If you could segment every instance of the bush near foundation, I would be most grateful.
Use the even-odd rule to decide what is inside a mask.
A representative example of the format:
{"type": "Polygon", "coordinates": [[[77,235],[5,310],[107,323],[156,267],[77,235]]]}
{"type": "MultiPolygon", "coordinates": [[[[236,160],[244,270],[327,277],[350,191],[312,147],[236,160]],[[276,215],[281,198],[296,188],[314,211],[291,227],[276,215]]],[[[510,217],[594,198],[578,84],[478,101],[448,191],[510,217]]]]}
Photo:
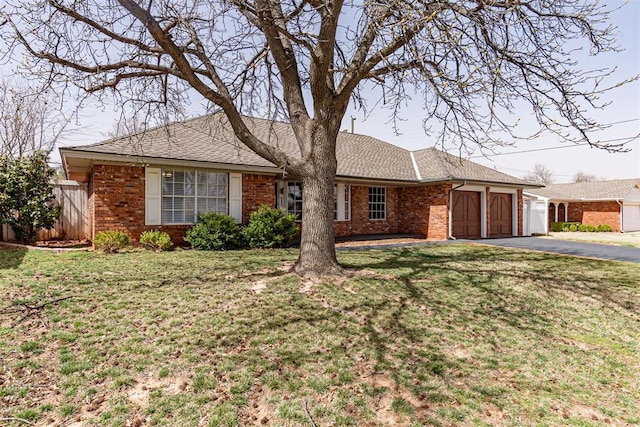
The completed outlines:
{"type": "Polygon", "coordinates": [[[576,222],[551,222],[550,228],[552,232],[613,232],[614,228],[607,224],[603,224],[596,226],[588,224],[583,224],[576,222]]]}
{"type": "Polygon", "coordinates": [[[170,250],[173,246],[173,243],[168,233],[158,230],[148,230],[143,232],[140,236],[140,245],[146,249],[151,250],[158,252],[170,250]]]}
{"type": "Polygon", "coordinates": [[[130,245],[131,241],[127,233],[119,230],[106,231],[98,232],[94,238],[93,243],[95,249],[108,253],[116,253],[130,245]]]}
{"type": "Polygon", "coordinates": [[[243,235],[246,241],[251,248],[275,248],[288,247],[292,245],[299,229],[297,224],[295,215],[283,213],[283,210],[274,208],[267,205],[261,205],[258,209],[250,214],[249,224],[243,230],[243,235]]]}
{"type": "Polygon", "coordinates": [[[224,250],[237,249],[243,246],[242,236],[240,228],[231,216],[219,213],[207,212],[197,216],[197,223],[188,230],[185,237],[185,241],[189,242],[194,249],[205,250],[224,250]]]}

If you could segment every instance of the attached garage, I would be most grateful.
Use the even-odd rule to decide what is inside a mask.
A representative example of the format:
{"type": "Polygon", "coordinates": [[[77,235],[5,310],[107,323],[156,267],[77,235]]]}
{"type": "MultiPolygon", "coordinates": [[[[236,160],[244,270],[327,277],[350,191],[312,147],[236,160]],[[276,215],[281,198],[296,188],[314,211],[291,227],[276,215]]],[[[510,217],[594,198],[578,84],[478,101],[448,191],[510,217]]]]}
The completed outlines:
{"type": "Polygon", "coordinates": [[[452,233],[453,237],[463,239],[477,239],[481,238],[481,200],[479,192],[467,191],[452,191],[452,233]]]}
{"type": "Polygon", "coordinates": [[[509,237],[513,236],[513,213],[512,194],[502,193],[491,193],[490,198],[490,237],[509,237]]]}
{"type": "Polygon", "coordinates": [[[627,232],[640,231],[640,204],[630,204],[624,203],[623,208],[623,226],[622,231],[627,232]]]}

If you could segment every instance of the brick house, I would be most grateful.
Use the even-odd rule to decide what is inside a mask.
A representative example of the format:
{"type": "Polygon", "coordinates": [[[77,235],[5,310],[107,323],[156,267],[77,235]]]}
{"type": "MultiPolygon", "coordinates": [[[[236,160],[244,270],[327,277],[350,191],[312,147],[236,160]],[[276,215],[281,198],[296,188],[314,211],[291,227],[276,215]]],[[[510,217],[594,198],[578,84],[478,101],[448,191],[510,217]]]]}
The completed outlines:
{"type": "Polygon", "coordinates": [[[548,185],[543,188],[532,189],[525,192],[525,196],[546,207],[542,212],[546,213],[544,232],[550,231],[550,222],[578,222],[583,224],[596,226],[602,224],[610,225],[616,232],[625,232],[640,231],[640,178],[630,179],[548,185]]]}
{"type": "MultiPolygon", "coordinates": [[[[200,212],[213,211],[228,213],[240,223],[246,224],[250,213],[262,204],[279,207],[300,217],[302,202],[301,184],[287,179],[286,172],[253,153],[237,140],[222,114],[214,114],[148,130],[143,133],[83,146],[61,148],[60,152],[65,171],[69,179],[88,183],[88,202],[89,240],[99,231],[114,229],[125,230],[135,241],[143,230],[160,229],[169,233],[176,243],[183,243],[183,236],[200,212]]],[[[523,189],[536,187],[525,181],[432,148],[415,151],[409,151],[369,136],[340,132],[337,143],[338,166],[335,191],[335,236],[408,233],[422,235],[429,239],[505,237],[523,235],[523,189]]],[[[251,129],[257,137],[291,154],[300,153],[289,124],[258,119],[247,119],[251,129]]]]}

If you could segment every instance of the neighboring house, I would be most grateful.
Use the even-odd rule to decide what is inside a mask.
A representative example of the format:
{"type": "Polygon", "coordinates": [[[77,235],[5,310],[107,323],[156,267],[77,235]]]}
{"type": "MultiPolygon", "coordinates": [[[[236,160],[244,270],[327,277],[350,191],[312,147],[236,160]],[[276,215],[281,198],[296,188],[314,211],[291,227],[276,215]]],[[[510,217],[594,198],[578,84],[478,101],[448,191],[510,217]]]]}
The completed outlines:
{"type": "MultiPolygon", "coordinates": [[[[136,240],[142,231],[152,229],[166,230],[178,244],[199,212],[212,211],[228,213],[240,223],[247,223],[249,214],[262,204],[280,207],[300,217],[302,213],[302,193],[300,183],[289,181],[286,172],[258,156],[238,141],[223,115],[219,113],[152,129],[140,134],[84,146],[60,148],[61,157],[68,179],[88,183],[90,240],[99,231],[114,229],[125,230],[136,240]]],[[[523,235],[522,190],[538,186],[432,148],[412,152],[368,136],[340,132],[337,143],[338,166],[335,191],[335,236],[406,233],[423,235],[430,239],[502,237],[523,235]]],[[[258,119],[247,119],[249,126],[257,137],[291,154],[299,156],[299,149],[289,124],[258,119]]]]}
{"type": "Polygon", "coordinates": [[[539,209],[546,217],[536,223],[546,223],[541,230],[532,229],[533,233],[546,233],[549,229],[550,223],[560,221],[579,222],[583,224],[592,225],[609,224],[615,231],[630,232],[640,230],[640,178],[631,179],[563,184],[549,185],[545,187],[526,191],[524,196],[530,199],[533,204],[542,205],[545,209],[539,209]]]}

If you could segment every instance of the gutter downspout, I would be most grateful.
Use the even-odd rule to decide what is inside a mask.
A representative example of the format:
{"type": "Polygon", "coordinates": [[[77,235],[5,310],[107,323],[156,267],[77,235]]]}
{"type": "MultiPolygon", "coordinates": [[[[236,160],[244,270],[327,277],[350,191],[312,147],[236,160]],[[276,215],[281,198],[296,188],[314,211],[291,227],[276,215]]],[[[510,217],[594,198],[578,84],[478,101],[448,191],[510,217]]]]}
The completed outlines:
{"type": "Polygon", "coordinates": [[[624,224],[623,219],[623,211],[624,213],[623,205],[620,201],[620,199],[616,199],[615,201],[617,202],[620,207],[620,220],[619,218],[620,224],[620,232],[624,233],[623,226],[624,224]]]}
{"type": "Polygon", "coordinates": [[[450,189],[449,192],[448,197],[449,201],[448,212],[448,235],[449,233],[448,239],[451,240],[456,240],[456,239],[452,234],[452,195],[453,191],[466,185],[467,181],[465,180],[464,179],[463,183],[457,186],[450,189]]]}

